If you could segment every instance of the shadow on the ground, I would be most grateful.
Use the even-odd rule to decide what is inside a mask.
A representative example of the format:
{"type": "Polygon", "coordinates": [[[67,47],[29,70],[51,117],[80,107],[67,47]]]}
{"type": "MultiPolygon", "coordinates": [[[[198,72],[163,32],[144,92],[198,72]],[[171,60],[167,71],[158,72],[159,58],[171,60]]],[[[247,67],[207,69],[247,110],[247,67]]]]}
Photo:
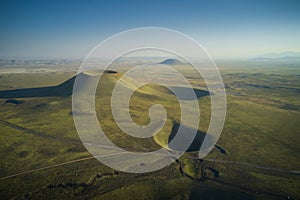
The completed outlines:
{"type": "Polygon", "coordinates": [[[39,97],[48,97],[53,96],[53,97],[57,96],[58,97],[66,97],[71,95],[72,93],[73,87],[75,80],[76,77],[72,77],[72,78],[56,86],[43,87],[35,88],[18,89],[14,90],[8,90],[0,91],[0,98],[20,98],[39,97]]]}
{"type": "Polygon", "coordinates": [[[177,86],[172,86],[169,88],[176,92],[176,94],[180,94],[176,97],[180,100],[195,100],[195,96],[198,99],[202,97],[208,96],[211,94],[208,91],[195,88],[192,88],[195,94],[196,95],[192,95],[190,90],[192,89],[190,88],[183,87],[177,86]]]}
{"type": "MultiPolygon", "coordinates": [[[[212,140],[212,138],[211,136],[206,134],[206,133],[184,125],[181,125],[182,126],[181,128],[185,135],[188,134],[193,134],[196,130],[196,135],[193,141],[189,147],[186,151],[187,152],[199,151],[201,147],[204,140],[205,136],[212,140]]],[[[184,136],[175,142],[175,140],[173,143],[171,142],[174,138],[179,130],[180,124],[181,123],[174,122],[171,132],[171,133],[168,139],[169,147],[170,148],[177,151],[185,151],[184,147],[188,139],[187,140],[188,137],[185,138],[184,136]]]]}

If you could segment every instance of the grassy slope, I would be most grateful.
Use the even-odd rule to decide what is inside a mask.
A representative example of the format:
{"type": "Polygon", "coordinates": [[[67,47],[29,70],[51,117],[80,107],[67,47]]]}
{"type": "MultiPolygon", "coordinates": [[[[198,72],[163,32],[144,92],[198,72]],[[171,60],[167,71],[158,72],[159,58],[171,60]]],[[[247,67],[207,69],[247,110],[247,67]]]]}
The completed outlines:
{"type": "MultiPolygon", "coordinates": [[[[251,72],[243,74],[237,73],[235,75],[225,74],[225,80],[228,86],[228,108],[226,124],[222,135],[218,143],[230,153],[226,155],[214,150],[208,157],[213,158],[253,163],[269,166],[299,170],[299,111],[292,109],[287,109],[280,107],[287,102],[295,107],[299,106],[298,79],[290,75],[282,75],[270,77],[253,75],[251,72]],[[246,85],[250,83],[272,86],[272,88],[259,88],[246,85]],[[281,82],[280,86],[292,88],[288,90],[279,88],[271,83],[277,80],[281,82]]],[[[74,195],[87,195],[84,191],[90,191],[95,196],[101,197],[101,191],[113,186],[108,182],[116,183],[116,190],[106,193],[105,196],[128,195],[133,198],[142,191],[149,195],[154,194],[152,190],[153,185],[151,181],[137,187],[131,183],[136,185],[137,179],[125,174],[119,175],[112,175],[91,181],[91,177],[113,171],[93,160],[37,172],[1,181],[0,185],[2,198],[25,194],[36,196],[48,194],[58,197],[68,197],[63,191],[68,191],[74,195]],[[91,186],[86,187],[79,184],[92,182],[91,186]],[[69,183],[77,183],[74,187],[67,187],[69,183]],[[29,177],[35,181],[28,184],[29,177]],[[54,189],[49,189],[49,185],[55,185],[54,189]],[[119,183],[115,178],[121,180],[119,183]]],[[[90,155],[81,147],[75,146],[33,136],[1,125],[1,142],[6,145],[1,146],[1,176],[74,159],[90,155]]],[[[117,144],[125,148],[137,150],[161,148],[156,143],[165,144],[173,120],[178,120],[177,100],[169,97],[167,101],[163,99],[171,96],[164,94],[164,88],[157,88],[157,86],[147,86],[133,96],[131,104],[133,120],[140,124],[145,124],[150,121],[147,115],[149,106],[155,101],[164,105],[170,117],[165,128],[154,139],[144,140],[132,138],[120,133],[115,125],[109,112],[110,103],[108,97],[109,91],[118,78],[114,75],[108,75],[103,80],[105,90],[99,90],[99,100],[96,105],[99,119],[104,119],[99,123],[106,124],[108,136],[117,144]],[[115,129],[107,129],[113,126],[115,129]],[[153,96],[148,94],[158,94],[153,96]]],[[[0,118],[19,125],[47,134],[61,137],[78,139],[73,123],[70,98],[43,97],[45,98],[24,98],[24,103],[16,106],[6,104],[1,99],[0,118]]],[[[251,168],[212,163],[207,164],[220,171],[220,176],[216,181],[221,181],[253,191],[267,192],[296,198],[300,196],[299,186],[299,180],[293,175],[270,173],[260,170],[255,170],[251,168]]],[[[5,77],[1,76],[0,82],[3,89],[10,89],[12,84],[15,88],[34,87],[40,84],[45,85],[54,85],[63,81],[67,76],[71,77],[72,74],[38,74],[40,79],[29,80],[38,75],[30,77],[18,74],[5,77]]],[[[178,165],[174,164],[160,172],[172,172],[169,176],[159,175],[152,177],[163,177],[164,181],[157,183],[164,185],[178,175],[178,165]]],[[[209,105],[209,98],[200,99],[200,104],[205,115],[201,116],[204,122],[200,129],[206,130],[209,118],[209,109],[204,105],[209,105]]],[[[198,176],[199,172],[192,161],[183,158],[185,172],[194,177],[198,176]]],[[[167,188],[163,193],[170,196],[178,195],[167,188]]],[[[203,86],[203,82],[194,79],[190,80],[197,86],[203,86]]],[[[153,176],[145,176],[139,180],[148,180],[153,176]]],[[[178,192],[182,194],[190,195],[189,192],[178,192]]],[[[255,197],[262,198],[263,193],[255,197]]],[[[185,189],[181,187],[185,191],[190,191],[185,189]]]]}

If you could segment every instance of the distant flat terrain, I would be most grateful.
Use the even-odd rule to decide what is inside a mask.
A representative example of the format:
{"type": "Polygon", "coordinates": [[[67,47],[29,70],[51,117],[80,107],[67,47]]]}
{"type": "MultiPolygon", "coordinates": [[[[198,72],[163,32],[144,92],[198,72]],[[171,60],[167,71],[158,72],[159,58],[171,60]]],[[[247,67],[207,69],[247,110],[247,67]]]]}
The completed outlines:
{"type": "MultiPolygon", "coordinates": [[[[300,199],[299,183],[300,158],[299,154],[300,131],[300,73],[299,68],[282,66],[254,66],[245,70],[242,62],[240,66],[222,66],[221,70],[227,94],[227,117],[221,137],[213,150],[206,158],[199,160],[197,151],[201,146],[203,138],[206,134],[210,118],[210,97],[203,79],[194,76],[194,70],[179,65],[175,67],[187,77],[194,89],[197,100],[185,95],[184,101],[198,101],[201,111],[198,135],[187,153],[170,165],[158,171],[144,174],[131,174],[116,171],[100,163],[89,154],[81,142],[74,126],[71,97],[75,75],[75,71],[57,71],[10,73],[0,73],[0,146],[1,159],[0,164],[0,199],[21,198],[41,199],[46,197],[56,199],[80,198],[85,199],[113,199],[121,195],[125,199],[145,199],[151,197],[155,199],[198,199],[210,197],[234,199],[300,199]]],[[[178,101],[171,91],[164,87],[153,84],[143,86],[134,93],[130,102],[130,113],[133,121],[141,125],[149,124],[148,108],[155,103],[162,104],[168,113],[168,118],[163,129],[152,138],[142,139],[129,136],[122,132],[113,120],[110,97],[114,86],[129,66],[113,68],[119,73],[104,73],[96,92],[96,110],[99,123],[111,141],[129,151],[153,151],[163,147],[168,148],[167,143],[172,139],[180,122],[180,113],[178,101]]],[[[126,79],[127,87],[131,84],[130,79],[126,79]]],[[[185,88],[178,87],[174,90],[185,90],[185,88]]]]}

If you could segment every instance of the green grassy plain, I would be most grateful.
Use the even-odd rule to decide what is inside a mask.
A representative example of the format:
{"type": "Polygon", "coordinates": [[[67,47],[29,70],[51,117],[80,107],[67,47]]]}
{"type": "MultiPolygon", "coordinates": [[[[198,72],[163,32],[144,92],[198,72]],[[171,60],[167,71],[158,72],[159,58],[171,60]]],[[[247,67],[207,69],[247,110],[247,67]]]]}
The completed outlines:
{"type": "MultiPolygon", "coordinates": [[[[16,98],[24,103],[14,105],[5,103],[6,99],[0,99],[0,119],[5,122],[0,123],[1,158],[0,165],[0,199],[20,198],[39,199],[43,198],[88,199],[196,199],[203,198],[226,199],[300,199],[300,174],[289,173],[300,169],[299,143],[300,117],[300,75],[299,70],[280,68],[275,70],[268,67],[256,68],[250,71],[243,68],[223,68],[222,72],[227,92],[227,116],[223,132],[218,142],[218,146],[203,160],[192,159],[198,155],[194,152],[187,153],[176,162],[158,171],[144,174],[130,174],[116,171],[91,158],[84,160],[79,159],[91,157],[80,141],[75,128],[71,112],[71,97],[42,97],[16,98]],[[33,133],[9,126],[8,123],[34,131],[33,133]],[[10,177],[21,172],[29,172],[10,177]],[[67,163],[75,160],[79,161],[67,163]]],[[[167,145],[168,139],[175,123],[180,123],[180,113],[177,99],[166,88],[156,85],[147,85],[139,89],[133,96],[130,102],[130,110],[133,121],[141,125],[149,124],[148,108],[154,104],[162,104],[167,111],[168,119],[164,128],[152,138],[142,139],[131,137],[122,132],[114,122],[110,108],[110,95],[115,84],[123,73],[105,74],[98,89],[96,100],[97,116],[102,127],[109,138],[120,147],[134,151],[152,151],[167,145]]],[[[6,90],[57,85],[74,76],[72,72],[0,74],[0,90],[6,90]]],[[[210,97],[200,97],[201,120],[199,131],[206,132],[210,117],[210,97]]],[[[205,84],[202,79],[195,78],[193,70],[179,68],[195,88],[205,89],[205,84]]]]}

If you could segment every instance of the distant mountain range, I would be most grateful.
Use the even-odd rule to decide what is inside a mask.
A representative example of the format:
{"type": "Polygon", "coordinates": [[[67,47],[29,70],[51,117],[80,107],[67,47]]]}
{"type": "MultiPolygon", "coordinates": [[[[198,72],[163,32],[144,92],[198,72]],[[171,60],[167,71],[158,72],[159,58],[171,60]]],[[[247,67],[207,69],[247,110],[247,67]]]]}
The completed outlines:
{"type": "Polygon", "coordinates": [[[254,60],[297,60],[299,59],[300,61],[300,52],[287,51],[285,52],[274,53],[270,53],[259,55],[253,58],[250,59],[254,60]]]}

